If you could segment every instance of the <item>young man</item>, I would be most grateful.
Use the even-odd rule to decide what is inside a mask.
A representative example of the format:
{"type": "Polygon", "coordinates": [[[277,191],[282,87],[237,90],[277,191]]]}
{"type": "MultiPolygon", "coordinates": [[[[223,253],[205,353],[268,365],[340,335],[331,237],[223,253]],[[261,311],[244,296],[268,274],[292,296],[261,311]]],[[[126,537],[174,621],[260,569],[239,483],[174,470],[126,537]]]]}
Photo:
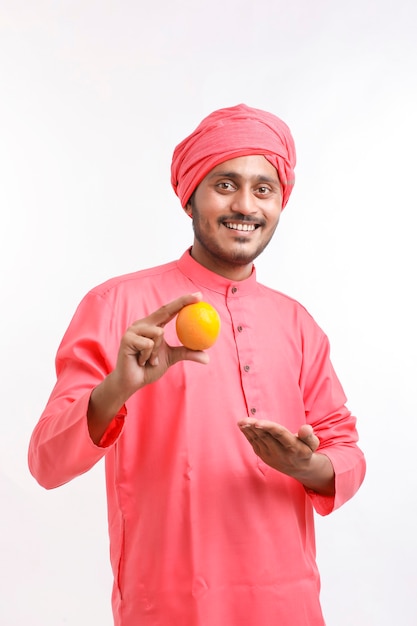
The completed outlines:
{"type": "Polygon", "coordinates": [[[90,292],[80,304],[57,353],[57,382],[30,442],[29,469],[46,489],[59,486],[86,471],[105,455],[111,554],[114,582],[112,602],[115,626],[323,626],[319,597],[319,576],[315,560],[313,509],[325,516],[353,496],[364,478],[365,462],[357,443],[356,421],[347,408],[345,395],[330,362],[328,339],[300,303],[257,282],[253,261],[270,242],[294,182],[295,149],[290,131],[280,119],[269,113],[241,105],[213,112],[173,151],[172,184],[194,226],[194,243],[178,261],[110,280],[90,292]],[[183,306],[202,299],[211,303],[221,315],[221,336],[209,352],[191,351],[179,345],[173,320],[183,306]]]}

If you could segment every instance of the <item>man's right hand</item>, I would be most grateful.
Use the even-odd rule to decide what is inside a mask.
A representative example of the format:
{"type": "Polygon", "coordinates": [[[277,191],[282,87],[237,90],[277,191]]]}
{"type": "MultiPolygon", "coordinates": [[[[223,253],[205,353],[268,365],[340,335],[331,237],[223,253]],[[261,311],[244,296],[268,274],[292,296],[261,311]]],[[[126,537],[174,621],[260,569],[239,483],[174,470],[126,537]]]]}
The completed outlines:
{"type": "Polygon", "coordinates": [[[189,360],[203,364],[207,364],[209,360],[208,354],[202,351],[194,351],[181,346],[169,346],[164,339],[164,328],[178,313],[186,305],[200,301],[202,296],[199,292],[182,296],[163,306],[148,316],[133,323],[126,331],[121,340],[115,369],[92,392],[88,412],[88,424],[91,438],[96,444],[101,438],[109,424],[125,403],[134,393],[144,386],[157,380],[166,372],[169,367],[181,360],[189,360]]]}

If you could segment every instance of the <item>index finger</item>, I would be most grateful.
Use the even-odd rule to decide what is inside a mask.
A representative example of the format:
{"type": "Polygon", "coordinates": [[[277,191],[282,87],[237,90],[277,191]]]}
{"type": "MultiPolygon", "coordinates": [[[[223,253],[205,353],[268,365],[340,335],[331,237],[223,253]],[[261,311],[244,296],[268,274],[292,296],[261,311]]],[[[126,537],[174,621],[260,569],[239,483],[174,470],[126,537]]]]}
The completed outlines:
{"type": "Polygon", "coordinates": [[[163,327],[175,317],[184,306],[200,301],[201,301],[203,295],[199,292],[188,294],[179,297],[169,303],[162,306],[147,317],[149,322],[158,326],[163,327]]]}

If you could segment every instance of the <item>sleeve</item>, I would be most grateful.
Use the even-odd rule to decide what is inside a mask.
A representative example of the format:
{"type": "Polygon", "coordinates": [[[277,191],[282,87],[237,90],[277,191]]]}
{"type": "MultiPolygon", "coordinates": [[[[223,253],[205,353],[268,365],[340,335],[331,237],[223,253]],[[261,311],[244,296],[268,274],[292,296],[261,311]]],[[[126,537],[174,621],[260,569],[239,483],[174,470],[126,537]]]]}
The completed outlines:
{"type": "Polygon", "coordinates": [[[55,488],[86,472],[102,458],[122,433],[126,408],[121,406],[120,412],[110,424],[99,445],[95,445],[90,437],[87,424],[87,412],[91,392],[113,369],[119,345],[120,333],[114,326],[111,307],[100,295],[90,292],[80,304],[60,344],[56,358],[56,368],[57,380],[47,404],[32,434],[29,445],[28,457],[29,469],[37,481],[47,489],[55,488]]]}
{"type": "Polygon", "coordinates": [[[327,455],[332,463],[335,474],[335,497],[326,497],[309,490],[307,492],[316,511],[321,515],[327,515],[341,506],[355,494],[364,480],[366,468],[364,454],[357,444],[359,438],[356,426],[357,421],[346,406],[346,397],[330,359],[330,348],[328,339],[320,329],[316,329],[312,340],[306,341],[304,347],[303,365],[300,383],[303,395],[307,423],[311,424],[320,442],[317,452],[327,455]]]}

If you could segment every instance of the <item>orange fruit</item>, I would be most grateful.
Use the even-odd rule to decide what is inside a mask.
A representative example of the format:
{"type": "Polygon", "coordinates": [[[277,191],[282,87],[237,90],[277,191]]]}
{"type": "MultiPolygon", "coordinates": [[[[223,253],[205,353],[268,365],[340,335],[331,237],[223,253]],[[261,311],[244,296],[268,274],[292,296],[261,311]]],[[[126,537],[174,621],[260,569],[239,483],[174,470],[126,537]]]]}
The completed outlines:
{"type": "Polygon", "coordinates": [[[198,302],[193,304],[187,305],[181,309],[176,318],[176,329],[177,335],[181,343],[186,347],[193,350],[204,350],[212,346],[216,341],[220,331],[221,324],[219,315],[215,308],[207,302],[198,302]]]}

